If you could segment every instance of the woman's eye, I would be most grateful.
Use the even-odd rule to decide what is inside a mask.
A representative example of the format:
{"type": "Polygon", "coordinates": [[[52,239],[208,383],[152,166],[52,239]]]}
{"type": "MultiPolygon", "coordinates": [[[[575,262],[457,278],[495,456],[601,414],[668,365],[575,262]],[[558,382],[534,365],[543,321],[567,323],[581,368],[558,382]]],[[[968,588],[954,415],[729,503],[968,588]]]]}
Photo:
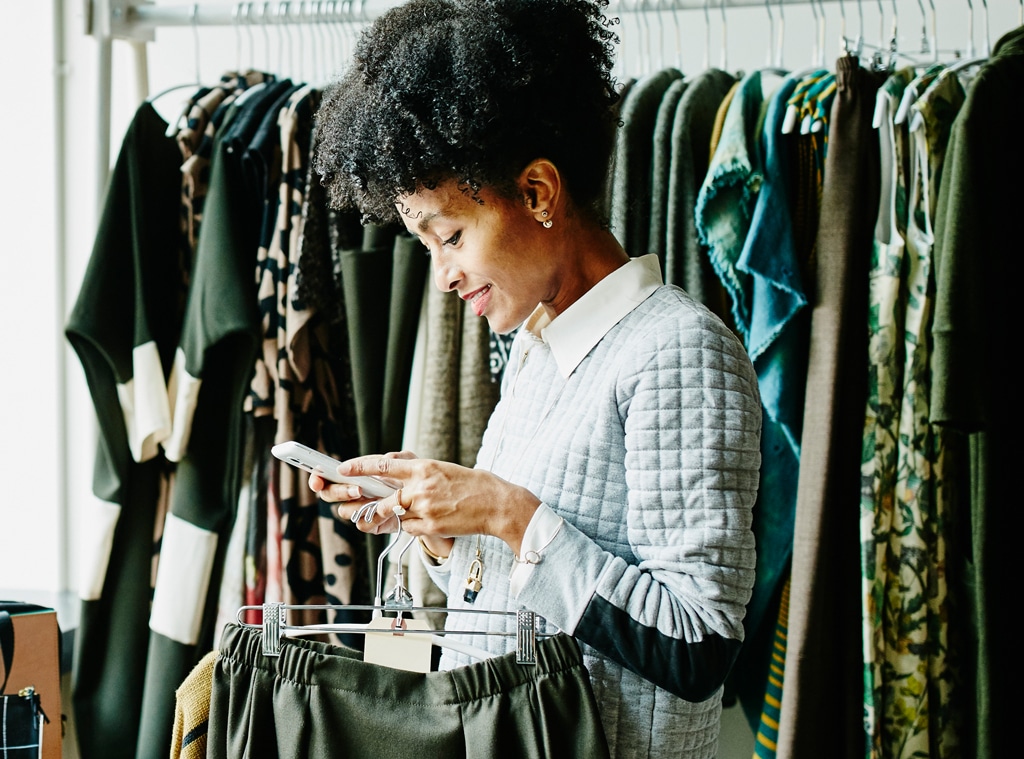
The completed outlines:
{"type": "Polygon", "coordinates": [[[461,231],[458,231],[448,239],[443,241],[443,245],[449,245],[449,246],[457,244],[461,237],[461,231]]]}

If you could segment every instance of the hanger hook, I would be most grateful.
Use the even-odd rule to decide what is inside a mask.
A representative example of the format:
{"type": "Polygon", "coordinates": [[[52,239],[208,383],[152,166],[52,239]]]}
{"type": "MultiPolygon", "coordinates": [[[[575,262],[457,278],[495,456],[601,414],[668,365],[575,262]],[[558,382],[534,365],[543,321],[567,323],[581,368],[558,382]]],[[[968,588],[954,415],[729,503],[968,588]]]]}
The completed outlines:
{"type": "Polygon", "coordinates": [[[768,33],[768,42],[767,65],[770,66],[773,64],[775,56],[773,47],[775,36],[775,20],[771,8],[770,0],[765,0],[765,7],[768,17],[769,22],[768,33]]]}
{"type": "Polygon", "coordinates": [[[288,20],[290,13],[290,2],[283,0],[277,4],[276,23],[278,30],[279,54],[279,68],[283,76],[296,76],[292,54],[293,50],[291,35],[288,25],[288,20]],[[284,64],[284,59],[287,54],[287,68],[284,64]]]}
{"type": "Polygon", "coordinates": [[[845,8],[843,0],[838,0],[840,12],[840,43],[844,54],[849,55],[851,51],[849,44],[849,40],[847,36],[847,30],[845,8]]]}
{"type": "Polygon", "coordinates": [[[974,23],[975,19],[974,14],[974,6],[972,0],[967,0],[969,10],[968,21],[968,43],[966,57],[971,58],[975,56],[974,33],[974,23]]]}
{"type": "MultiPolygon", "coordinates": [[[[681,71],[683,67],[682,60],[682,36],[678,5],[676,2],[672,2],[671,7],[675,31],[676,43],[675,52],[676,50],[676,67],[681,71]]],[[[1020,1],[1024,4],[1024,0],[1020,1]]]]}
{"type": "Polygon", "coordinates": [[[988,4],[988,0],[981,0],[983,6],[984,26],[984,45],[983,56],[989,56],[991,52],[991,44],[989,18],[988,4]]]}
{"type": "Polygon", "coordinates": [[[727,40],[727,22],[725,4],[725,0],[721,0],[720,4],[720,8],[722,27],[722,41],[720,57],[722,70],[728,70],[727,57],[727,51],[728,47],[727,40]]]}
{"type": "Polygon", "coordinates": [[[241,36],[240,21],[243,4],[240,2],[235,4],[232,13],[232,26],[235,32],[236,54],[236,72],[241,74],[242,70],[242,43],[241,36]]]}
{"type": "Polygon", "coordinates": [[[710,68],[710,25],[709,4],[709,0],[704,0],[703,7],[703,12],[705,23],[705,41],[703,63],[703,69],[706,70],[710,68]]]}
{"type": "MultiPolygon", "coordinates": [[[[809,5],[813,18],[813,24],[816,29],[820,28],[819,25],[819,18],[818,9],[814,0],[810,0],[809,5]]],[[[818,36],[819,35],[815,34],[812,49],[812,60],[816,63],[820,60],[820,56],[818,36]]]]}
{"type": "Polygon", "coordinates": [[[783,70],[783,56],[785,33],[785,20],[783,6],[783,0],[778,0],[778,30],[776,46],[776,59],[775,66],[783,70]]]}
{"type": "Polygon", "coordinates": [[[821,54],[820,62],[823,67],[825,64],[825,57],[827,34],[827,18],[824,0],[818,0],[820,12],[819,43],[821,54]]]}
{"type": "Polygon", "coordinates": [[[201,82],[200,51],[199,46],[198,19],[198,3],[193,3],[190,12],[190,21],[193,33],[196,83],[201,82]]]}

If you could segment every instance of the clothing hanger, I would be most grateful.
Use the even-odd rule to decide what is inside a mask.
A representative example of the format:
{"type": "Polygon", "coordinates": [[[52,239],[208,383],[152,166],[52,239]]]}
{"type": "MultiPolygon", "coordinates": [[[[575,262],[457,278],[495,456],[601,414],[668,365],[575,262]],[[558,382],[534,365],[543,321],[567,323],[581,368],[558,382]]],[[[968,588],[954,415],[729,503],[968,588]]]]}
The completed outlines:
{"type": "MultiPolygon", "coordinates": [[[[824,66],[824,51],[819,49],[820,35],[815,35],[812,49],[812,61],[819,66],[824,66]]],[[[814,0],[810,0],[809,4],[814,20],[814,26],[820,33],[819,16],[818,9],[814,0]]]]}
{"type": "Polygon", "coordinates": [[[721,0],[720,5],[722,38],[720,56],[720,68],[724,71],[728,71],[727,56],[728,45],[727,32],[727,23],[725,7],[725,0],[721,0]]]}
{"type": "Polygon", "coordinates": [[[671,9],[675,33],[675,66],[678,70],[682,71],[683,66],[682,61],[682,40],[681,25],[679,17],[679,10],[677,4],[673,3],[671,9]]]}
{"type": "Polygon", "coordinates": [[[781,52],[773,49],[775,37],[775,20],[771,8],[770,0],[765,0],[765,8],[769,19],[768,30],[768,39],[766,65],[757,70],[762,73],[762,93],[765,98],[769,98],[775,87],[768,88],[764,75],[772,76],[783,78],[789,75],[789,71],[779,66],[774,65],[776,58],[781,58],[781,52]]]}
{"type": "MultiPolygon", "coordinates": [[[[240,607],[236,615],[236,622],[240,627],[262,630],[263,654],[269,657],[280,656],[282,637],[289,635],[297,636],[326,633],[381,633],[383,629],[372,624],[310,624],[294,626],[287,624],[286,612],[294,610],[319,611],[342,610],[371,611],[374,619],[380,620],[385,612],[395,612],[391,627],[394,635],[427,634],[434,645],[450,649],[480,660],[492,657],[493,653],[461,641],[446,639],[447,635],[481,635],[505,637],[516,637],[516,661],[520,664],[536,664],[536,639],[558,633],[537,633],[537,614],[528,610],[508,611],[449,607],[415,606],[412,596],[405,587],[401,559],[415,541],[415,536],[411,536],[400,551],[396,574],[396,585],[382,601],[383,567],[384,558],[402,541],[404,534],[399,520],[398,532],[378,557],[376,594],[373,604],[333,604],[317,605],[268,603],[240,607]],[[516,632],[493,631],[410,629],[405,624],[404,615],[416,611],[516,616],[516,632]],[[243,622],[246,613],[256,610],[262,610],[262,624],[243,622]]],[[[363,517],[372,520],[377,503],[369,503],[361,507],[352,518],[354,522],[363,517]]]]}
{"type": "Polygon", "coordinates": [[[785,31],[785,21],[782,0],[778,0],[779,27],[776,48],[776,56],[775,65],[777,68],[784,69],[783,58],[785,31]]]}
{"type": "Polygon", "coordinates": [[[710,70],[710,25],[709,0],[704,0],[703,7],[705,26],[705,39],[703,65],[704,70],[710,70]]]}
{"type": "Polygon", "coordinates": [[[278,72],[281,76],[296,77],[297,75],[292,56],[293,48],[291,34],[288,28],[289,2],[278,2],[275,17],[275,24],[278,36],[278,72]]]}
{"type": "MultiPolygon", "coordinates": [[[[198,3],[194,3],[190,9],[190,24],[192,28],[195,75],[194,81],[170,86],[146,98],[147,103],[155,107],[156,102],[167,95],[182,89],[189,89],[194,93],[204,87],[200,75],[199,39],[197,18],[198,12],[198,3]]],[[[168,137],[173,137],[177,134],[179,123],[185,114],[190,105],[190,99],[186,98],[180,105],[173,118],[167,119],[167,128],[164,133],[168,137]]]]}
{"type": "Polygon", "coordinates": [[[847,21],[845,11],[845,6],[843,0],[838,0],[840,15],[840,45],[843,54],[849,57],[857,54],[855,47],[851,46],[851,41],[847,34],[847,21]]]}
{"type": "Polygon", "coordinates": [[[635,9],[635,15],[639,18],[637,25],[640,31],[641,43],[638,57],[639,59],[639,69],[644,76],[653,73],[654,69],[651,52],[652,48],[650,26],[646,11],[646,0],[636,0],[635,9]]]}
{"type": "MultiPolygon", "coordinates": [[[[916,0],[921,14],[921,44],[920,53],[925,54],[932,53],[934,62],[938,62],[938,54],[936,41],[934,36],[929,37],[928,28],[928,20],[923,0],[916,0]]],[[[933,36],[934,34],[934,26],[933,28],[933,36]]]]}

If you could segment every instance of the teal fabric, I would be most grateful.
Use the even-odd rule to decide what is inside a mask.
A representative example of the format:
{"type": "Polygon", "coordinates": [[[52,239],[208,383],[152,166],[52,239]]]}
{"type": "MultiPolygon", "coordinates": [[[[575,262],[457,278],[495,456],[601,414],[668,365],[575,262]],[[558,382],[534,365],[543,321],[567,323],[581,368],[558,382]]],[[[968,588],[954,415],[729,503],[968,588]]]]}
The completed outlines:
{"type": "Polygon", "coordinates": [[[760,145],[758,123],[764,98],[760,71],[754,71],[744,77],[727,111],[720,139],[697,199],[695,215],[700,241],[707,247],[712,265],[730,296],[734,323],[745,341],[751,328],[750,276],[737,268],[763,179],[763,162],[760,145]]]}
{"type": "Polygon", "coordinates": [[[357,651],[299,639],[283,639],[280,657],[264,657],[260,632],[231,625],[225,628],[213,677],[207,756],[211,758],[329,759],[340,756],[493,759],[607,759],[608,750],[586,669],[576,642],[565,634],[537,641],[537,665],[517,665],[513,653],[445,672],[415,673],[362,662],[357,651]]]}

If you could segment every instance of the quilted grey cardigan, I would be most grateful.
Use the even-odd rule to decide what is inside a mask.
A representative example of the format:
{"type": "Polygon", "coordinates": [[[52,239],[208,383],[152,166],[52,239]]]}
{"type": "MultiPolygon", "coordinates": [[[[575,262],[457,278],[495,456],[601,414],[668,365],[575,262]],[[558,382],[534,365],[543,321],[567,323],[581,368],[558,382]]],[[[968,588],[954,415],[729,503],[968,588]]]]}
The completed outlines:
{"type": "MultiPolygon", "coordinates": [[[[480,538],[486,572],[474,609],[531,609],[581,643],[613,757],[715,757],[720,726],[721,687],[742,642],[742,620],[754,579],[755,555],[750,513],[759,482],[761,409],[756,378],[743,346],[721,321],[675,286],[662,286],[608,331],[566,380],[560,375],[548,345],[524,329],[516,337],[498,405],[486,430],[477,464],[527,488],[566,521],[515,598],[510,595],[511,551],[498,538],[480,538]]],[[[439,586],[447,589],[451,606],[463,606],[463,589],[479,538],[457,538],[448,563],[428,569],[439,586]]],[[[502,617],[451,613],[446,625],[454,630],[513,629],[502,617]]],[[[514,638],[472,636],[465,641],[499,655],[515,648],[514,638]]],[[[441,666],[447,668],[471,663],[465,656],[445,649],[441,666]]]]}

